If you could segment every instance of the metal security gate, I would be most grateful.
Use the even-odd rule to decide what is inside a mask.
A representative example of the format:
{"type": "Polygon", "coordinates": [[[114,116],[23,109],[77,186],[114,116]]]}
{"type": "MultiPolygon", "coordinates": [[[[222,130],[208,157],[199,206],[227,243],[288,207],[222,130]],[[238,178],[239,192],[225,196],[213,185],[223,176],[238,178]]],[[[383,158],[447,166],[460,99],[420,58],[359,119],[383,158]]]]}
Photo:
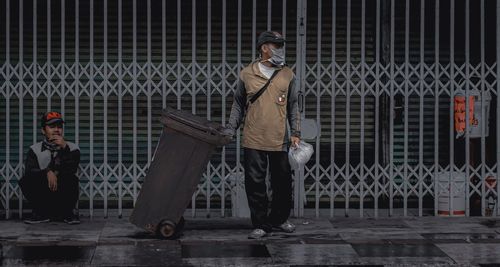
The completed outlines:
{"type": "MultiPolygon", "coordinates": [[[[23,209],[22,195],[17,184],[23,172],[23,157],[30,145],[41,139],[38,118],[47,109],[61,110],[67,122],[65,127],[66,137],[78,143],[82,150],[80,208],[89,210],[91,216],[122,215],[124,209],[131,208],[138,194],[160,132],[159,118],[161,109],[168,105],[184,109],[224,124],[228,118],[239,70],[257,57],[255,42],[259,32],[268,29],[281,31],[288,41],[286,48],[287,63],[294,69],[305,98],[303,116],[319,126],[319,135],[307,141],[315,146],[314,158],[295,177],[295,215],[336,216],[437,215],[442,201],[448,200],[447,212],[453,214],[463,203],[465,216],[499,214],[498,155],[500,140],[498,98],[498,30],[500,1],[440,0],[312,0],[283,1],[171,0],[87,0],[1,0],[0,19],[6,23],[0,30],[0,126],[0,138],[5,145],[0,146],[0,198],[6,217],[23,209]],[[464,136],[457,138],[455,118],[460,115],[475,124],[464,123],[464,136]]],[[[190,206],[192,215],[216,213],[226,216],[239,206],[234,202],[243,178],[239,137],[236,142],[219,151],[210,162],[190,206]]]]}

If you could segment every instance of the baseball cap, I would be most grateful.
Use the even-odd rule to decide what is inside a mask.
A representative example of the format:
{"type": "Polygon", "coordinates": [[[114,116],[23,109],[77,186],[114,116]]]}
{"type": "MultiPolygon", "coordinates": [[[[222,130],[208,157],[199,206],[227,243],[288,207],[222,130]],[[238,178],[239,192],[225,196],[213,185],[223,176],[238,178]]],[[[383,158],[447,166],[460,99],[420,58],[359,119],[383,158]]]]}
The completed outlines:
{"type": "Polygon", "coordinates": [[[260,49],[261,46],[266,43],[274,43],[279,44],[281,45],[285,43],[286,41],[280,33],[273,31],[264,31],[258,36],[257,43],[257,49],[260,49]]]}
{"type": "Polygon", "coordinates": [[[58,123],[63,124],[64,122],[61,113],[54,111],[49,111],[51,112],[47,112],[42,116],[41,121],[41,126],[44,127],[44,126],[58,123]]]}

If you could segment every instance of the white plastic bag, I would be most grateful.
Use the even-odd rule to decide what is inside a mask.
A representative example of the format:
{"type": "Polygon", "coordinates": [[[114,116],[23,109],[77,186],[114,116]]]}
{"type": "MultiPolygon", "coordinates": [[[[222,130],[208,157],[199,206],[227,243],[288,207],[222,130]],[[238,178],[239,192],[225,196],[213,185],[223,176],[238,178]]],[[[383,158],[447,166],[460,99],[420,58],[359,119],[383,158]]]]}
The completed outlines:
{"type": "Polygon", "coordinates": [[[295,147],[290,147],[288,155],[289,159],[289,162],[293,170],[294,169],[299,169],[299,168],[307,163],[311,157],[314,151],[313,146],[301,140],[297,146],[295,147]]]}

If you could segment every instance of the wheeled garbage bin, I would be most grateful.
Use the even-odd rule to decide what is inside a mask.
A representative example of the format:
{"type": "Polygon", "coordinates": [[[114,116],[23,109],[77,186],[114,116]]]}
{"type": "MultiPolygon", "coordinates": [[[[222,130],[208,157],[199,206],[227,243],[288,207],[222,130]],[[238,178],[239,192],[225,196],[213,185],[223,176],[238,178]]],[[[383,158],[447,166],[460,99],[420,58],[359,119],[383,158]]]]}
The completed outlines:
{"type": "Polygon", "coordinates": [[[229,140],[221,131],[221,125],[196,116],[184,111],[168,108],[162,111],[161,121],[164,127],[158,144],[131,216],[129,221],[139,227],[165,238],[175,238],[181,231],[184,224],[183,214],[188,205],[212,154],[217,146],[226,144],[229,140]]]}

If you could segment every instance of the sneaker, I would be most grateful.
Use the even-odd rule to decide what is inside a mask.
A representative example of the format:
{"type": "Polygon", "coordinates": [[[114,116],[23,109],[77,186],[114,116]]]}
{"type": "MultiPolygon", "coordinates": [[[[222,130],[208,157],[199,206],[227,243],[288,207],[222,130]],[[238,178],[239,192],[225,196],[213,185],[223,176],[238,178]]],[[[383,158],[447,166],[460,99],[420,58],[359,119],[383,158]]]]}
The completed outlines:
{"type": "Polygon", "coordinates": [[[24,219],[24,223],[29,224],[34,224],[45,223],[50,222],[50,219],[46,216],[41,215],[34,213],[33,213],[30,218],[29,218],[25,220],[24,219]]]}
{"type": "Polygon", "coordinates": [[[265,237],[267,233],[262,229],[255,229],[248,235],[248,239],[259,239],[265,237]]]}
{"type": "Polygon", "coordinates": [[[293,233],[295,231],[296,227],[296,226],[287,220],[282,224],[278,226],[274,226],[274,228],[275,228],[286,233],[293,233]]]}
{"type": "Polygon", "coordinates": [[[71,225],[80,224],[80,221],[78,217],[79,216],[73,215],[66,217],[63,221],[68,224],[71,225]]]}

